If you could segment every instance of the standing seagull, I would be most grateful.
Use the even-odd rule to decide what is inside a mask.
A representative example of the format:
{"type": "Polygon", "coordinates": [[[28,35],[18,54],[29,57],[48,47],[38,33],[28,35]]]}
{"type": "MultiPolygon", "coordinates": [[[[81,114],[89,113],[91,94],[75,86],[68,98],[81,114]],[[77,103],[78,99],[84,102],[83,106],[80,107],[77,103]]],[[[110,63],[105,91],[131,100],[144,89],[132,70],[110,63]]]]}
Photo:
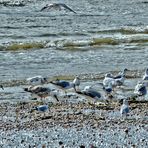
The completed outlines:
{"type": "Polygon", "coordinates": [[[78,89],[79,89],[80,81],[80,79],[77,75],[73,81],[74,85],[75,83],[75,88],[78,89]]]}
{"type": "Polygon", "coordinates": [[[51,3],[53,4],[48,4],[41,9],[41,11],[45,10],[46,9],[51,9],[62,10],[62,8],[66,9],[76,14],[77,13],[65,4],[63,3],[51,3]]]}
{"type": "Polygon", "coordinates": [[[114,78],[116,82],[117,85],[119,86],[124,84],[125,76],[125,75],[128,70],[126,67],[125,69],[116,76],[114,78]]]}
{"type": "Polygon", "coordinates": [[[116,86],[116,82],[115,79],[114,79],[112,74],[111,73],[107,73],[106,75],[105,73],[105,77],[103,81],[103,86],[105,87],[110,85],[111,83],[112,86],[116,86]]]}
{"type": "Polygon", "coordinates": [[[125,76],[127,71],[130,71],[126,68],[124,68],[123,71],[119,72],[117,76],[114,77],[115,79],[120,78],[123,76],[125,76]]]}
{"type": "Polygon", "coordinates": [[[121,107],[120,112],[121,116],[125,115],[126,117],[129,112],[129,107],[128,102],[125,98],[123,101],[123,103],[121,107]]]}
{"type": "Polygon", "coordinates": [[[52,92],[55,90],[52,90],[48,87],[44,87],[37,85],[39,86],[31,86],[27,88],[24,88],[24,91],[31,92],[32,94],[37,96],[41,98],[41,99],[44,98],[48,97],[49,96],[53,96],[58,102],[59,100],[56,94],[52,92]]]}
{"type": "Polygon", "coordinates": [[[112,84],[110,82],[108,86],[103,86],[103,89],[105,93],[108,98],[113,98],[113,94],[112,96],[113,91],[112,84]]]}
{"type": "Polygon", "coordinates": [[[35,77],[27,78],[27,81],[30,86],[31,85],[40,85],[44,84],[48,82],[47,79],[47,78],[40,76],[33,76],[35,77]]]}

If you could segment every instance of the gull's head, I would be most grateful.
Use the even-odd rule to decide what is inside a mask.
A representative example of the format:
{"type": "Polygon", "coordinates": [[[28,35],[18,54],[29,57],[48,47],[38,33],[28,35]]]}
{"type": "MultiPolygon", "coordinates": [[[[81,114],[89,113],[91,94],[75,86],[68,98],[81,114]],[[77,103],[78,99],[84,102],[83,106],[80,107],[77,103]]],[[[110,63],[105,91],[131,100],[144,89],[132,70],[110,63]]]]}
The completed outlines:
{"type": "Polygon", "coordinates": [[[48,83],[48,78],[45,77],[42,79],[43,83],[48,83]]]}
{"type": "Polygon", "coordinates": [[[84,91],[88,91],[89,90],[93,88],[90,86],[85,86],[84,91]]]}
{"type": "Polygon", "coordinates": [[[128,100],[126,99],[124,99],[123,102],[124,105],[128,105],[128,100]]]}
{"type": "Polygon", "coordinates": [[[73,83],[77,86],[81,85],[80,84],[80,79],[77,75],[73,81],[73,83]]]}
{"type": "Polygon", "coordinates": [[[124,72],[129,71],[127,68],[124,68],[123,72],[124,70],[124,72]]]}
{"type": "Polygon", "coordinates": [[[105,77],[113,78],[112,77],[114,76],[110,73],[108,73],[104,75],[106,76],[105,77]]]}
{"type": "Polygon", "coordinates": [[[79,76],[77,76],[74,78],[80,80],[79,76]]]}
{"type": "Polygon", "coordinates": [[[80,81],[79,75],[78,77],[77,75],[74,79],[74,81],[80,81]]]}
{"type": "Polygon", "coordinates": [[[123,71],[124,76],[128,70],[129,72],[129,69],[125,68],[124,67],[123,71]]]}

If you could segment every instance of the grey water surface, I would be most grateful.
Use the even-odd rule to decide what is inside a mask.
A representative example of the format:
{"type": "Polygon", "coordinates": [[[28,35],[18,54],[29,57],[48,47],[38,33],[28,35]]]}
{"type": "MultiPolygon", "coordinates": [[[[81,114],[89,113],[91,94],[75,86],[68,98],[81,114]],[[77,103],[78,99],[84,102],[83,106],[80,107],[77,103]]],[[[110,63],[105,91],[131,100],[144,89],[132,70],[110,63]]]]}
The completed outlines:
{"type": "Polygon", "coordinates": [[[142,70],[146,68],[148,64],[147,60],[148,56],[148,5],[147,0],[102,0],[86,0],[76,1],[68,0],[62,1],[58,0],[50,2],[63,2],[78,13],[75,14],[66,10],[57,11],[57,10],[40,11],[42,7],[46,5],[50,1],[44,0],[22,0],[18,1],[12,0],[1,0],[0,3],[0,77],[1,81],[26,79],[28,77],[36,75],[52,76],[57,75],[74,75],[84,73],[95,73],[113,71],[119,71],[126,67],[133,70],[142,70]]]}

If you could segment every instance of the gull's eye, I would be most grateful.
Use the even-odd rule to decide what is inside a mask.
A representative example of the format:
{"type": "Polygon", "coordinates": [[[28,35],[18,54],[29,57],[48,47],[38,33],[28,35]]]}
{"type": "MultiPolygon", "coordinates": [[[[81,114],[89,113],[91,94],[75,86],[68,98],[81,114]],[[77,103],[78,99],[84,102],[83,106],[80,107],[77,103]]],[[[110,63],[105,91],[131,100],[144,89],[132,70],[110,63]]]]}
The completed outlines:
{"type": "Polygon", "coordinates": [[[35,79],[35,81],[38,81],[38,79],[35,79]]]}

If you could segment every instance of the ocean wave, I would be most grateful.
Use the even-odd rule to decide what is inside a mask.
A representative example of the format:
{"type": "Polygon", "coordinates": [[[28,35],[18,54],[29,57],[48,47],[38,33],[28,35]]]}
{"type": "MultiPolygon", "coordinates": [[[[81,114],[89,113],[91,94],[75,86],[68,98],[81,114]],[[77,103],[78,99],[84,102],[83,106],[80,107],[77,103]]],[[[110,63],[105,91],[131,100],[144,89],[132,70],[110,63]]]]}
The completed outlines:
{"type": "Polygon", "coordinates": [[[104,30],[106,29],[102,30],[94,31],[89,31],[89,33],[92,33],[103,34],[101,33],[106,34],[115,33],[128,34],[126,35],[131,34],[148,34],[148,26],[144,27],[126,27],[122,28],[124,27],[118,28],[108,29],[104,30]]]}
{"type": "Polygon", "coordinates": [[[8,51],[6,50],[14,51],[21,50],[36,49],[40,49],[45,47],[44,43],[42,42],[33,42],[31,43],[11,43],[3,45],[0,45],[0,50],[5,50],[8,51]]]}
{"type": "Polygon", "coordinates": [[[91,49],[94,47],[99,47],[107,45],[111,45],[111,46],[123,44],[132,44],[136,45],[140,44],[147,45],[148,41],[148,37],[147,35],[139,34],[133,35],[134,34],[130,35],[120,36],[102,37],[94,37],[79,39],[69,39],[71,38],[59,39],[55,38],[54,40],[49,40],[37,42],[36,41],[32,42],[11,42],[7,44],[1,44],[0,46],[0,50],[13,50],[11,51],[22,50],[35,49],[48,48],[53,47],[57,49],[70,50],[77,50],[86,49],[91,47],[91,49]]]}
{"type": "Polygon", "coordinates": [[[1,0],[0,3],[0,5],[8,7],[22,7],[26,5],[26,2],[23,0],[1,0]]]}

